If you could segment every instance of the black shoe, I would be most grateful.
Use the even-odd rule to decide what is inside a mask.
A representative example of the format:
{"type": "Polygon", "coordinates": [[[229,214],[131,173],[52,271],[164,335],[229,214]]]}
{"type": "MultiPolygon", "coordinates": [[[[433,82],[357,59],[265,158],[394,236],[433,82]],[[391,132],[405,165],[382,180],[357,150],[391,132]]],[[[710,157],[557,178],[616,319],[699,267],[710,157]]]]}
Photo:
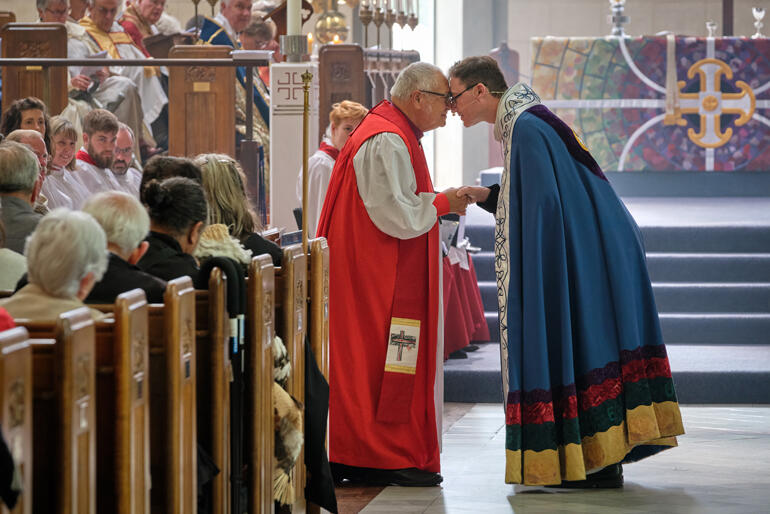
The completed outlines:
{"type": "Polygon", "coordinates": [[[479,348],[479,346],[474,344],[469,344],[469,345],[461,349],[464,352],[473,352],[478,350],[479,348]]]}
{"type": "Polygon", "coordinates": [[[421,470],[414,468],[404,468],[406,469],[388,470],[370,469],[368,483],[375,485],[391,485],[409,487],[430,487],[439,485],[443,481],[443,477],[437,473],[421,470]]]}
{"type": "Polygon", "coordinates": [[[456,350],[458,351],[451,352],[448,356],[449,359],[467,359],[469,358],[467,354],[462,350],[456,350]]]}
{"type": "Polygon", "coordinates": [[[622,488],[624,482],[622,468],[622,464],[613,464],[587,476],[586,480],[570,481],[564,480],[561,484],[555,485],[549,485],[545,487],[572,489],[581,488],[600,488],[604,489],[615,488],[622,488]]]}

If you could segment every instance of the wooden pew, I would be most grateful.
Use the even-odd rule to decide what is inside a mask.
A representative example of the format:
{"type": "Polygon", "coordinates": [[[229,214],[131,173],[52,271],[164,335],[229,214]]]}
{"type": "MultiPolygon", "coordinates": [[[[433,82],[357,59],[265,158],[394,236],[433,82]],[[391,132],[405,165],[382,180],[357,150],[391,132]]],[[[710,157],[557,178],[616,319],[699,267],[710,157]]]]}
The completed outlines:
{"type": "Polygon", "coordinates": [[[310,342],[319,368],[328,382],[329,378],[329,247],[325,238],[318,238],[308,241],[310,246],[308,288],[310,292],[309,306],[310,310],[310,342]]]}
{"type": "Polygon", "coordinates": [[[245,438],[245,454],[249,471],[247,482],[249,493],[248,504],[248,512],[253,513],[272,514],[274,509],[273,492],[273,480],[274,430],[272,395],[273,373],[272,340],[275,334],[275,305],[274,269],[270,255],[262,255],[253,258],[249,267],[247,305],[246,390],[244,434],[245,438]]]}
{"type": "Polygon", "coordinates": [[[199,443],[210,454],[220,473],[214,477],[212,487],[213,513],[218,514],[230,512],[230,386],[232,373],[228,343],[230,334],[229,318],[226,300],[226,279],[220,268],[214,268],[210,274],[208,291],[196,291],[196,351],[198,356],[197,365],[197,430],[199,443]]]}
{"type": "Polygon", "coordinates": [[[33,493],[32,486],[33,461],[32,450],[33,439],[32,416],[32,350],[28,340],[28,332],[21,326],[0,333],[0,397],[2,404],[0,411],[0,424],[3,436],[8,446],[21,477],[22,491],[13,510],[9,511],[4,505],[0,503],[0,513],[31,514],[33,493]]]}
{"type": "Polygon", "coordinates": [[[152,303],[149,307],[149,354],[151,391],[150,400],[150,420],[151,426],[150,453],[153,484],[151,492],[152,512],[160,512],[178,514],[194,513],[197,507],[197,473],[196,383],[195,306],[195,292],[190,277],[182,277],[168,282],[162,305],[152,303]]]}
{"type": "MultiPolygon", "coordinates": [[[[13,101],[30,96],[39,97],[46,105],[50,115],[59,114],[68,104],[68,70],[65,66],[46,67],[36,66],[24,66],[2,67],[2,97],[4,109],[8,107],[13,101]]],[[[67,33],[64,25],[57,23],[7,23],[0,31],[3,58],[67,58],[67,33]]]]}
{"type": "MultiPolygon", "coordinates": [[[[291,245],[283,249],[282,266],[275,271],[275,316],[277,323],[277,332],[286,346],[292,367],[292,372],[288,385],[288,391],[295,399],[304,404],[305,367],[304,362],[304,344],[307,325],[307,257],[303,254],[301,245],[291,245]]],[[[293,479],[297,497],[294,509],[305,510],[304,490],[305,484],[304,448],[296,463],[293,479]]]]}
{"type": "MultiPolygon", "coordinates": [[[[221,153],[235,156],[235,67],[216,67],[194,66],[191,67],[170,67],[169,72],[169,154],[177,156],[196,155],[202,153],[221,153]]],[[[188,46],[175,46],[168,55],[172,58],[229,58],[232,48],[224,46],[213,46],[192,45],[188,46]]]]}
{"type": "Polygon", "coordinates": [[[55,339],[38,339],[31,341],[33,352],[33,490],[37,492],[33,499],[33,513],[96,514],[96,478],[95,325],[88,308],[80,308],[60,315],[56,323],[16,320],[17,324],[24,326],[33,337],[51,337],[55,339]]]}

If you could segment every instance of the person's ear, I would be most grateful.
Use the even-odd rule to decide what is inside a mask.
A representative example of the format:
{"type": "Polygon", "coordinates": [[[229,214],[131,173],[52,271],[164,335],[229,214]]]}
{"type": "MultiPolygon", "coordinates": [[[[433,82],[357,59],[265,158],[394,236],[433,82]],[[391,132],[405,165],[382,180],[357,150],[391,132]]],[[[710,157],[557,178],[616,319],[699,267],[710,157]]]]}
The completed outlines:
{"type": "Polygon", "coordinates": [[[94,286],[96,282],[96,278],[94,272],[88,272],[80,281],[78,291],[75,296],[80,300],[83,301],[87,298],[94,286]]]}
{"type": "Polygon", "coordinates": [[[147,251],[149,247],[149,243],[146,241],[142,241],[139,246],[132,251],[127,260],[128,264],[134,265],[144,256],[147,251]]]}
{"type": "Polygon", "coordinates": [[[188,243],[194,248],[196,247],[200,238],[204,225],[202,221],[198,221],[191,227],[188,233],[188,243]]]}
{"type": "Polygon", "coordinates": [[[88,146],[89,136],[87,133],[83,132],[82,135],[83,142],[83,146],[86,147],[88,146]]]}

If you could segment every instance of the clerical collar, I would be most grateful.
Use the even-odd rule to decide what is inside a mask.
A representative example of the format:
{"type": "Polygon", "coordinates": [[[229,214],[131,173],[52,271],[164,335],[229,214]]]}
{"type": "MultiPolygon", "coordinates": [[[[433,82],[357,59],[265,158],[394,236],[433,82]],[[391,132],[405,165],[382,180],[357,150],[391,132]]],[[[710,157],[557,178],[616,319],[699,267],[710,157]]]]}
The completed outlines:
{"type": "Polygon", "coordinates": [[[215,21],[221,25],[234,44],[237,44],[237,35],[229,22],[220,11],[214,18],[215,21]]]}
{"type": "Polygon", "coordinates": [[[389,102],[401,113],[408,123],[418,141],[424,136],[424,132],[419,129],[409,118],[395,103],[389,102]]]}

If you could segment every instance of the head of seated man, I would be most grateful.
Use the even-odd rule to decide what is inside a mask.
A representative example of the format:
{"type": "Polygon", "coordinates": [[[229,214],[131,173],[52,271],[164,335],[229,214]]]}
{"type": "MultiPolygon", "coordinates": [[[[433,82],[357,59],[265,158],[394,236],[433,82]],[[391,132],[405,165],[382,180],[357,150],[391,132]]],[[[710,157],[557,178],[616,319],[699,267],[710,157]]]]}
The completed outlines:
{"type": "Polygon", "coordinates": [[[39,170],[35,185],[32,193],[31,200],[33,204],[37,201],[44,181],[50,158],[42,135],[38,132],[34,130],[15,130],[9,134],[6,140],[10,142],[16,142],[27,146],[35,154],[38,164],[39,170]]]}
{"type": "Polygon", "coordinates": [[[61,23],[66,23],[69,11],[68,0],[37,0],[36,5],[40,21],[48,23],[52,22],[61,23]]]}
{"type": "Polygon", "coordinates": [[[98,28],[105,32],[110,32],[114,23],[121,5],[121,0],[91,0],[91,5],[88,14],[98,28]]]}
{"type": "Polygon", "coordinates": [[[236,34],[242,32],[251,21],[252,0],[220,0],[220,5],[221,13],[228,22],[236,34]]]}
{"type": "Polygon", "coordinates": [[[73,20],[77,21],[84,17],[87,9],[90,3],[90,0],[69,0],[69,15],[73,20]]]}
{"type": "Polygon", "coordinates": [[[110,252],[108,268],[102,280],[98,282],[86,300],[87,303],[113,303],[118,295],[135,288],[140,288],[145,291],[148,303],[162,303],[165,286],[165,281],[143,272],[135,266],[147,251],[149,244],[145,239],[150,229],[150,220],[147,211],[137,198],[127,193],[116,191],[109,191],[95,194],[84,205],[82,210],[94,217],[104,230],[107,238],[107,248],[110,252]]]}
{"type": "Polygon", "coordinates": [[[133,150],[134,142],[134,135],[132,129],[125,124],[120,122],[116,138],[116,144],[114,152],[114,157],[111,170],[115,175],[125,175],[133,162],[134,154],[133,150]]]}
{"type": "Polygon", "coordinates": [[[35,155],[29,147],[18,142],[5,140],[0,145],[0,201],[2,205],[0,212],[5,229],[5,246],[18,253],[23,253],[25,239],[35,228],[42,215],[33,211],[34,199],[38,186],[40,174],[38,161],[35,155]]]}
{"type": "Polygon", "coordinates": [[[42,134],[46,145],[50,150],[50,143],[49,132],[50,122],[45,104],[40,99],[33,97],[27,97],[13,102],[4,112],[0,121],[0,132],[6,136],[12,132],[19,129],[34,130],[42,134]]]}
{"type": "Polygon", "coordinates": [[[264,20],[258,15],[253,15],[250,22],[243,30],[239,36],[242,48],[246,50],[269,50],[274,52],[274,60],[281,61],[280,46],[274,38],[274,28],[268,21],[264,20]]]}
{"type": "Polygon", "coordinates": [[[115,155],[115,151],[119,122],[116,116],[107,110],[99,109],[94,109],[85,116],[83,122],[83,143],[86,151],[93,161],[95,165],[101,168],[111,168],[115,155]]]}
{"type": "Polygon", "coordinates": [[[162,181],[168,178],[177,177],[183,177],[188,178],[200,184],[202,180],[201,168],[189,158],[166,156],[156,156],[147,161],[143,169],[140,191],[143,191],[146,185],[152,180],[162,181]]]}
{"type": "Polygon", "coordinates": [[[165,280],[171,280],[185,275],[190,276],[195,283],[198,278],[198,264],[193,254],[200,240],[201,234],[207,223],[208,216],[206,199],[201,183],[183,177],[172,177],[162,181],[152,180],[141,189],[141,199],[148,211],[150,219],[150,234],[147,239],[149,246],[147,252],[137,264],[144,271],[165,280]]]}
{"type": "Polygon", "coordinates": [[[138,13],[148,24],[152,25],[157,23],[164,11],[166,0],[130,0],[130,4],[134,6],[135,9],[138,13]]]}
{"type": "MultiPolygon", "coordinates": [[[[27,240],[25,250],[28,268],[28,284],[0,304],[15,318],[42,319],[54,319],[60,314],[84,305],[83,301],[88,295],[96,282],[102,278],[107,266],[106,237],[104,231],[92,216],[82,212],[59,207],[41,219],[37,227],[27,240]]],[[[97,311],[92,311],[92,315],[96,318],[103,316],[97,311]]]]}

